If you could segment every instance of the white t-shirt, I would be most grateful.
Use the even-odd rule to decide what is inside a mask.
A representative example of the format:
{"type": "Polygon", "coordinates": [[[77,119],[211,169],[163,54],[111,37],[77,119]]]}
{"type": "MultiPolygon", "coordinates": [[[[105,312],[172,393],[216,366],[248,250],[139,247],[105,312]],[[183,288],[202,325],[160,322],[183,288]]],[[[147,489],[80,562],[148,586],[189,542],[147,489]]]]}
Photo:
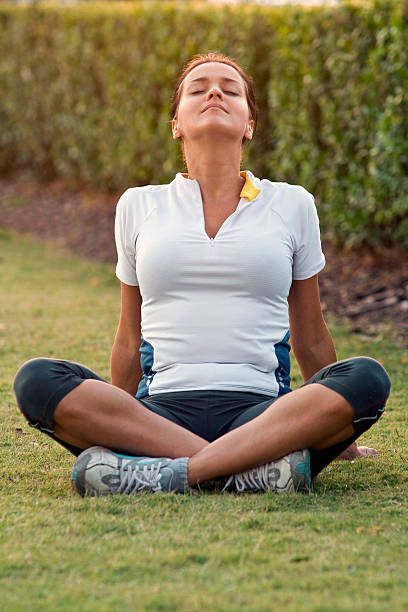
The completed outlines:
{"type": "Polygon", "coordinates": [[[116,274],[123,283],[139,287],[142,297],[142,329],[141,360],[143,376],[136,397],[165,392],[195,390],[228,390],[263,393],[275,397],[290,390],[289,331],[288,296],[292,281],[310,278],[324,267],[325,260],[321,249],[319,224],[313,196],[302,187],[256,178],[250,171],[240,173],[247,179],[237,208],[224,222],[214,239],[210,239],[205,231],[201,192],[198,182],[178,173],[170,184],[130,188],[122,196],[117,205],[115,234],[118,256],[116,274]]]}

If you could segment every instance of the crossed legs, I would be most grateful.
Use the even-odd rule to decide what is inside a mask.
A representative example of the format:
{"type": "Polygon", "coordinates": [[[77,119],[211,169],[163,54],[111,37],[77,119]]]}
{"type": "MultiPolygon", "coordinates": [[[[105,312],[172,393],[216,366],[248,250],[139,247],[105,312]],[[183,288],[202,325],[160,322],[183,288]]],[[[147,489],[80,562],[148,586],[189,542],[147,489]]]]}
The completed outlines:
{"type": "MultiPolygon", "coordinates": [[[[331,448],[355,436],[356,404],[362,404],[359,421],[367,422],[366,430],[378,418],[383,409],[389,390],[388,375],[379,363],[367,358],[357,358],[333,365],[340,373],[336,387],[347,392],[339,392],[324,384],[329,378],[331,368],[326,368],[304,386],[275,400],[263,413],[211,443],[186,429],[151,411],[128,393],[103,381],[93,374],[94,378],[83,379],[66,393],[62,391],[67,377],[60,365],[68,362],[45,360],[33,360],[22,367],[16,376],[15,389],[20,408],[31,423],[48,432],[53,431],[55,437],[69,445],[82,449],[97,445],[137,456],[188,457],[188,481],[191,486],[206,480],[239,472],[277,459],[293,451],[308,448],[314,451],[331,448]],[[50,376],[50,363],[53,376],[57,372],[60,400],[56,401],[56,394],[50,399],[45,390],[50,376]],[[46,407],[52,398],[56,403],[52,423],[47,425],[46,407]],[[32,417],[34,403],[37,416],[32,417]],[[375,416],[370,409],[376,407],[375,416]],[[365,367],[363,377],[361,367],[365,367]]],[[[85,370],[82,365],[69,363],[79,370],[85,370]]]]}
{"type": "Polygon", "coordinates": [[[189,456],[188,477],[190,487],[213,478],[243,471],[247,469],[279,458],[297,449],[310,448],[324,448],[351,437],[354,432],[353,424],[354,410],[340,394],[319,384],[313,384],[297,390],[280,398],[258,417],[210,443],[180,426],[150,411],[126,392],[98,380],[86,380],[67,395],[58,405],[55,411],[55,436],[80,448],[98,445],[136,455],[174,457],[189,456]]]}

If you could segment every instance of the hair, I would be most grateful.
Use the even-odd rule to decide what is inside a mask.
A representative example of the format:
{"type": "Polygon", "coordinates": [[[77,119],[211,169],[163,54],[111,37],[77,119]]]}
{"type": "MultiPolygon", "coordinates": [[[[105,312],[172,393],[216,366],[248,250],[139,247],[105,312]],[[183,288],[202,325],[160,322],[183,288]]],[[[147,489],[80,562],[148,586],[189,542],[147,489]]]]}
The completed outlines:
{"type": "MultiPolygon", "coordinates": [[[[253,81],[238,64],[235,60],[228,56],[218,53],[210,52],[206,54],[200,54],[193,56],[191,60],[187,63],[177,81],[171,98],[170,113],[172,119],[176,117],[182,91],[182,87],[185,77],[197,66],[205,63],[216,62],[223,63],[232,67],[238,72],[244,81],[245,85],[246,97],[251,119],[254,121],[253,134],[255,133],[258,116],[258,109],[255,98],[253,81]]],[[[242,145],[247,140],[244,135],[242,145]]],[[[183,154],[184,157],[184,149],[183,154]]]]}

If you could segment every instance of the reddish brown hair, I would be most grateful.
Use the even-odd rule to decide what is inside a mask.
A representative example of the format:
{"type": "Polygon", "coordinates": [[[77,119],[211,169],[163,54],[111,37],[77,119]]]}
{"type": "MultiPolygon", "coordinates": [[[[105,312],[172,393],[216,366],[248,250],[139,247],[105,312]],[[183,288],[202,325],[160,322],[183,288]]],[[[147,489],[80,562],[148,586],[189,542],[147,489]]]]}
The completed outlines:
{"type": "MultiPolygon", "coordinates": [[[[178,108],[182,91],[182,87],[185,77],[197,66],[205,63],[214,62],[223,63],[232,67],[240,74],[245,83],[246,97],[251,119],[254,121],[253,133],[255,133],[258,115],[258,109],[256,103],[253,82],[251,77],[247,75],[244,71],[231,57],[219,53],[209,52],[211,53],[195,55],[185,66],[180,76],[177,81],[172,95],[170,109],[171,119],[175,118],[178,108]]],[[[244,136],[243,143],[247,140],[244,136]]]]}

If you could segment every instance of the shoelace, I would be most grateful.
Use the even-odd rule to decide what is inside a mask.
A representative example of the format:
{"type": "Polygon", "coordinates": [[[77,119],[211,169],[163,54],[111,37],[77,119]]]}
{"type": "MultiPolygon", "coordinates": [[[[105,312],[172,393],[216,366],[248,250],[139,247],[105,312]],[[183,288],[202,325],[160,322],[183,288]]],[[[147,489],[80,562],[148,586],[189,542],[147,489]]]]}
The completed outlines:
{"type": "Polygon", "coordinates": [[[269,489],[269,464],[265,464],[255,468],[230,476],[221,492],[223,492],[228,488],[230,484],[234,482],[238,493],[247,490],[254,490],[258,491],[261,490],[265,491],[269,489]]]}
{"type": "Polygon", "coordinates": [[[160,483],[161,475],[160,470],[162,466],[162,461],[154,464],[148,465],[141,467],[137,465],[127,464],[120,468],[120,484],[117,490],[118,493],[129,494],[146,488],[154,492],[162,491],[160,483]]]}

